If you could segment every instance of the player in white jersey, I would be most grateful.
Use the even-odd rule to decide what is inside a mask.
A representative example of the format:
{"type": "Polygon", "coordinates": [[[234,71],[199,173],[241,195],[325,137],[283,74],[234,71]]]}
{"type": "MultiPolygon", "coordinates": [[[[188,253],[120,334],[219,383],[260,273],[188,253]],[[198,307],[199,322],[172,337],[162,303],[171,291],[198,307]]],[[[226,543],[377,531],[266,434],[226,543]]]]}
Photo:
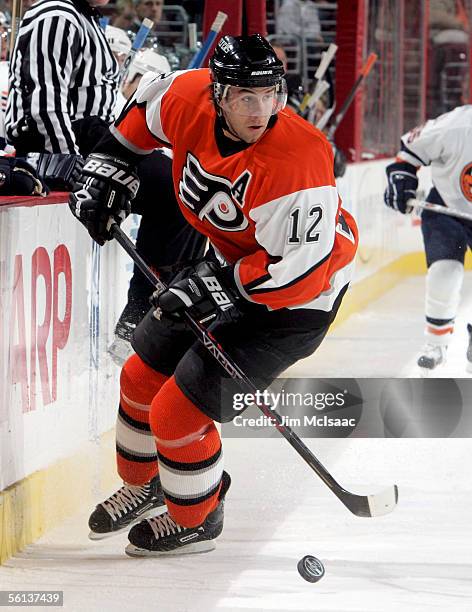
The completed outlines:
{"type": "Polygon", "coordinates": [[[118,92],[115,108],[115,117],[119,116],[125,105],[127,100],[133,95],[137,88],[143,75],[147,72],[152,72],[160,74],[171,72],[171,68],[166,57],[149,48],[145,48],[138,51],[131,64],[124,82],[118,92]]]}
{"type": "MultiPolygon", "coordinates": [[[[408,199],[415,197],[418,184],[416,173],[420,166],[431,165],[433,187],[427,197],[428,201],[467,213],[472,213],[472,105],[465,105],[457,108],[410,131],[402,137],[400,151],[395,162],[387,166],[388,185],[384,196],[386,204],[404,214],[412,211],[407,204],[408,199]]],[[[418,365],[423,368],[433,369],[445,361],[447,349],[454,329],[454,322],[459,303],[464,271],[464,258],[468,247],[472,248],[472,223],[456,218],[425,210],[422,214],[422,230],[428,269],[426,287],[426,326],[425,330],[426,344],[418,360],[418,365]]],[[[472,350],[468,350],[467,355],[472,367],[472,350]]]]}

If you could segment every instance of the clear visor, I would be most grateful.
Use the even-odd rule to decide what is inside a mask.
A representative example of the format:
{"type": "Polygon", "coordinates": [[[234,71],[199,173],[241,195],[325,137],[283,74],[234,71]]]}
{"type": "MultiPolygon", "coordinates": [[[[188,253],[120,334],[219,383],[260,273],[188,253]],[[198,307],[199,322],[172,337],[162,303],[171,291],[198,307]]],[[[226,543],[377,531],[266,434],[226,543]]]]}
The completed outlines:
{"type": "Polygon", "coordinates": [[[287,89],[285,80],[283,78],[278,85],[270,87],[256,87],[250,88],[227,85],[215,84],[215,93],[217,102],[222,110],[244,117],[269,117],[278,113],[285,107],[287,99],[287,89]]]}

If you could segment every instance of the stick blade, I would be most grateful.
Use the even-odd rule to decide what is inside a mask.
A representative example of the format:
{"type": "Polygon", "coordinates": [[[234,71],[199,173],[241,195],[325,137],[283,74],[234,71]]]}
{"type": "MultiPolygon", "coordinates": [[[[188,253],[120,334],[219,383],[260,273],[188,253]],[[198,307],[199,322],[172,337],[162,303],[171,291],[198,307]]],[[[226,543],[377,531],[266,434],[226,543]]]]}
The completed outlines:
{"type": "Polygon", "coordinates": [[[395,508],[398,502],[398,487],[395,485],[382,490],[375,494],[363,496],[344,491],[340,497],[346,507],[355,515],[359,517],[379,517],[391,513],[395,508]]]}
{"type": "Polygon", "coordinates": [[[370,516],[374,517],[381,516],[391,513],[395,508],[398,502],[398,489],[397,485],[387,488],[376,494],[367,496],[370,510],[370,516]]]}

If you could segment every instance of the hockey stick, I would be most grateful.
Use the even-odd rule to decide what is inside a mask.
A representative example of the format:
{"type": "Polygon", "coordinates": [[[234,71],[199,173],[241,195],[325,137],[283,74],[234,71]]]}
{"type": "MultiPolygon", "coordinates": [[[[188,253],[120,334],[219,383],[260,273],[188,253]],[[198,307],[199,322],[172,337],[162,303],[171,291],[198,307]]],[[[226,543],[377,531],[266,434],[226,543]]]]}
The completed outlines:
{"type": "Polygon", "coordinates": [[[195,53],[198,48],[199,44],[197,38],[197,34],[196,23],[189,23],[188,26],[189,48],[189,50],[195,53]]]}
{"type": "Polygon", "coordinates": [[[11,21],[10,45],[9,52],[9,56],[11,62],[12,61],[14,48],[20,24],[23,14],[23,0],[13,0],[12,8],[11,21]]]}
{"type": "Polygon", "coordinates": [[[425,201],[414,199],[410,199],[407,201],[407,205],[421,210],[426,210],[445,215],[461,219],[468,221],[472,221],[472,214],[465,213],[454,209],[450,209],[444,206],[437,204],[425,201]]]}
{"type": "Polygon", "coordinates": [[[300,105],[297,112],[303,115],[307,109],[311,109],[319,98],[322,96],[329,87],[329,83],[323,79],[337,51],[338,47],[335,43],[331,43],[326,51],[322,52],[320,63],[315,73],[316,85],[312,94],[306,93],[300,105]]]}
{"type": "Polygon", "coordinates": [[[218,34],[221,30],[227,18],[227,14],[219,10],[214,20],[209,33],[206,39],[203,43],[202,46],[193,57],[188,65],[187,69],[192,69],[199,68],[203,65],[204,61],[218,34]]]}
{"type": "Polygon", "coordinates": [[[99,24],[103,31],[105,31],[110,22],[110,17],[108,16],[103,16],[99,18],[99,24]]]}
{"type": "MultiPolygon", "coordinates": [[[[256,403],[258,407],[266,417],[272,421],[277,429],[311,468],[353,514],[360,517],[373,517],[385,515],[394,510],[398,500],[398,489],[396,485],[387,488],[378,493],[371,495],[356,495],[343,488],[334,478],[296,434],[293,430],[283,424],[282,418],[274,409],[263,403],[256,403]]],[[[253,394],[257,392],[257,388],[235,362],[230,358],[208,330],[199,322],[192,318],[188,313],[184,313],[185,321],[205,347],[232,378],[249,389],[253,394]]],[[[167,289],[166,285],[156,276],[137,252],[135,246],[115,222],[110,229],[113,236],[133,260],[146,278],[160,291],[167,289]]]]}
{"type": "MultiPolygon", "coordinates": [[[[376,53],[371,53],[368,58],[359,75],[344,102],[339,112],[337,113],[333,122],[329,127],[327,135],[328,140],[333,140],[334,134],[349,108],[357,92],[367,77],[376,61],[378,57],[376,53]]],[[[321,130],[325,127],[331,116],[334,109],[334,106],[333,108],[327,117],[323,116],[317,124],[316,127],[321,130]]]]}
{"type": "Polygon", "coordinates": [[[89,438],[93,440],[98,440],[97,418],[98,386],[100,335],[100,266],[101,256],[99,244],[92,240],[91,266],[90,289],[89,337],[89,415],[88,420],[89,438]]]}
{"type": "Polygon", "coordinates": [[[121,84],[128,72],[132,61],[136,55],[137,51],[141,49],[150,31],[154,27],[154,22],[146,17],[142,22],[136,35],[131,48],[122,65],[118,77],[118,86],[121,84]]]}

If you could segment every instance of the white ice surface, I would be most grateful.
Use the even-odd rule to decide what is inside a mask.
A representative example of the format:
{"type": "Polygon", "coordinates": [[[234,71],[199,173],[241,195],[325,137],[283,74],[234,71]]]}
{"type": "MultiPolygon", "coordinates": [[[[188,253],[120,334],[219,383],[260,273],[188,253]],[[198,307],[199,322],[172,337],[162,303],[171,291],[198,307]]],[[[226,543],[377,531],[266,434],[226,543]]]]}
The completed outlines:
{"type": "MultiPolygon", "coordinates": [[[[125,556],[126,535],[99,542],[88,541],[87,517],[91,509],[83,507],[77,514],[0,568],[0,589],[63,589],[66,611],[148,611],[265,610],[354,611],[363,612],[472,611],[472,553],[471,522],[472,484],[470,473],[472,441],[468,439],[400,440],[387,439],[305,440],[343,485],[357,493],[369,493],[396,482],[401,496],[396,511],[378,519],[357,518],[349,513],[283,439],[255,440],[224,440],[226,466],[233,479],[226,506],[225,528],[214,552],[181,558],[132,559],[125,556]],[[325,562],[326,576],[317,584],[306,583],[296,571],[297,560],[306,554],[313,554],[325,562]]],[[[293,369],[293,376],[305,372],[326,377],[416,375],[406,369],[422,340],[422,301],[423,279],[418,278],[405,283],[333,332],[316,356],[293,369]]],[[[445,376],[464,375],[463,362],[457,357],[459,371],[445,376]]],[[[457,335],[457,355],[463,355],[465,349],[457,335]]],[[[458,319],[462,328],[466,312],[458,319]]]]}
{"type": "MultiPolygon", "coordinates": [[[[367,308],[353,315],[344,323],[330,332],[314,356],[299,362],[288,371],[290,376],[313,376],[339,378],[348,377],[381,378],[386,377],[418,377],[422,375],[416,364],[419,352],[425,342],[424,333],[424,300],[425,276],[412,276],[407,278],[367,308]]],[[[437,368],[429,377],[450,378],[471,377],[466,370],[466,354],[468,339],[466,324],[472,321],[472,272],[466,272],[464,282],[461,302],[455,325],[455,332],[448,349],[447,362],[442,366],[437,368]]]]}

